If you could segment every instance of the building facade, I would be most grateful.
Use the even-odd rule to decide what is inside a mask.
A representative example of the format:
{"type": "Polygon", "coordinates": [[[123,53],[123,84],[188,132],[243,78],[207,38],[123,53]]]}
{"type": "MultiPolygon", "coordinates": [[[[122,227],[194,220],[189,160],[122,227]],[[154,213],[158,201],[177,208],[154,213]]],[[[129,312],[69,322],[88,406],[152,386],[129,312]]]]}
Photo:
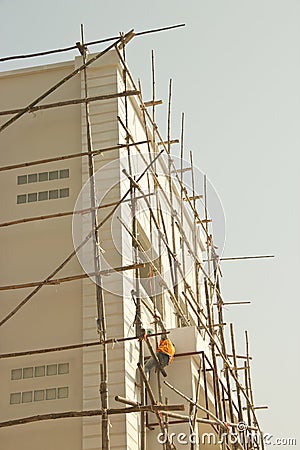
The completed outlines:
{"type": "MultiPolygon", "coordinates": [[[[151,372],[150,383],[156,400],[164,404],[184,404],[187,410],[178,414],[189,416],[190,420],[170,415],[168,429],[177,448],[186,448],[186,441],[193,435],[195,449],[200,447],[200,436],[206,432],[221,435],[215,417],[223,422],[237,422],[240,417],[236,394],[228,392],[228,385],[220,371],[223,361],[216,366],[209,333],[213,325],[210,315],[214,293],[210,284],[207,298],[203,257],[209,238],[195,215],[195,202],[182,184],[182,178],[169,155],[170,143],[164,143],[117,51],[110,51],[89,66],[86,72],[89,102],[88,122],[84,103],[85,89],[84,70],[79,72],[1,132],[1,167],[6,168],[1,175],[2,233],[1,310],[1,355],[83,344],[92,344],[75,348],[6,357],[1,358],[0,412],[2,422],[26,417],[71,411],[101,410],[100,393],[100,369],[103,354],[99,339],[99,311],[97,305],[94,234],[95,225],[91,208],[91,159],[87,153],[93,150],[94,182],[99,240],[96,244],[101,268],[101,291],[104,297],[108,367],[108,408],[124,408],[114,397],[120,396],[133,402],[150,404],[149,393],[144,397],[144,389],[137,366],[141,356],[149,357],[148,345],[135,337],[139,327],[153,333],[161,332],[153,318],[160,316],[176,348],[176,360],[166,368],[168,383],[205,408],[198,412],[199,421],[194,423],[191,404],[163,383],[163,377],[151,372]],[[91,133],[91,147],[89,147],[89,125],[91,133]],[[178,439],[180,433],[187,435],[178,439]]],[[[101,448],[101,416],[60,418],[4,427],[0,431],[1,449],[14,450],[22,446],[22,450],[95,450],[101,448]]],[[[20,110],[83,64],[80,56],[73,61],[2,73],[0,87],[3,110],[20,110]]],[[[163,436],[158,417],[152,411],[144,415],[139,412],[109,414],[109,449],[142,449],[145,441],[148,449],[163,448],[163,436]]],[[[1,117],[2,124],[18,112],[12,112],[1,117]]],[[[148,339],[155,349],[157,337],[148,339]]]]}

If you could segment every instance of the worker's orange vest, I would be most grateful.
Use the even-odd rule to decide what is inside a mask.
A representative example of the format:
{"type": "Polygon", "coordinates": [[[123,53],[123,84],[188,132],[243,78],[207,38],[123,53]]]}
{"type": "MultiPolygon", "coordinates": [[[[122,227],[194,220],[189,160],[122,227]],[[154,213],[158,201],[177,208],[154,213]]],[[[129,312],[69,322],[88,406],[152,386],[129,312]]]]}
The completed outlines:
{"type": "Polygon", "coordinates": [[[157,348],[157,352],[161,352],[166,354],[170,356],[169,363],[170,365],[172,361],[173,361],[175,352],[175,348],[171,341],[168,339],[164,339],[166,340],[161,340],[160,343],[159,347],[157,348]]]}

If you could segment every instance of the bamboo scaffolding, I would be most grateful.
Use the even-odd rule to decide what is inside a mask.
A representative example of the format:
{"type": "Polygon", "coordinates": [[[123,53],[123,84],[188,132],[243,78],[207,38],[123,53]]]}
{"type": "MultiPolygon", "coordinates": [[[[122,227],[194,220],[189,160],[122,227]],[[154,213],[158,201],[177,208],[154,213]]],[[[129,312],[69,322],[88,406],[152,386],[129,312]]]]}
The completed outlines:
{"type": "MultiPolygon", "coordinates": [[[[62,48],[44,51],[35,53],[18,55],[8,56],[0,58],[0,62],[3,62],[16,59],[23,59],[35,57],[44,56],[51,54],[66,52],[78,49],[78,43],[74,45],[62,48]]],[[[172,30],[177,28],[184,27],[186,24],[179,24],[175,25],[148,30],[137,32],[135,33],[135,37],[159,32],[172,30]]],[[[112,41],[118,41],[120,38],[119,34],[118,36],[111,37],[103,39],[91,41],[86,43],[85,46],[87,47],[100,44],[105,43],[112,41]]]]}
{"type": "MultiPolygon", "coordinates": [[[[239,420],[242,420],[241,394],[245,398],[249,427],[261,433],[255,414],[255,409],[266,408],[254,406],[250,374],[250,359],[248,345],[248,337],[246,331],[246,356],[236,356],[232,324],[231,325],[232,355],[227,354],[223,332],[224,324],[222,309],[224,305],[243,304],[251,302],[225,302],[221,296],[219,280],[220,261],[244,259],[269,258],[274,255],[225,258],[217,258],[208,226],[209,221],[208,216],[206,175],[204,182],[204,195],[205,218],[201,219],[196,208],[196,200],[203,197],[195,193],[193,162],[190,154],[191,167],[183,168],[183,126],[184,116],[182,116],[181,150],[181,167],[177,170],[171,157],[171,127],[172,79],[169,89],[167,142],[162,139],[155,121],[155,106],[161,103],[155,98],[154,55],[152,51],[152,101],[144,103],[142,99],[141,88],[137,89],[127,68],[125,46],[135,34],[132,30],[127,35],[122,34],[111,47],[119,54],[123,70],[125,113],[125,124],[118,118],[126,133],[125,144],[119,144],[115,149],[127,148],[129,173],[124,172],[130,183],[130,187],[120,201],[96,207],[93,203],[95,187],[91,181],[91,208],[77,213],[92,212],[93,228],[78,246],[49,277],[40,282],[0,287],[0,290],[18,289],[28,287],[37,287],[0,322],[0,326],[16,314],[43,286],[81,279],[92,275],[98,277],[100,284],[97,288],[98,321],[101,333],[99,341],[60,347],[0,355],[0,359],[39,353],[45,353],[101,345],[106,358],[101,368],[101,383],[100,387],[102,408],[94,414],[89,411],[65,412],[66,416],[59,417],[57,413],[43,415],[43,420],[67,417],[82,417],[86,415],[102,415],[102,449],[109,450],[108,418],[110,414],[137,412],[141,413],[142,435],[141,450],[146,450],[146,412],[155,412],[162,431],[168,429],[168,417],[192,422],[193,426],[197,423],[206,423],[228,431],[227,425],[238,427],[234,422],[233,403],[231,396],[230,376],[235,380],[239,405],[239,420]],[[145,265],[139,263],[139,252],[145,256],[151,270],[160,279],[160,283],[168,293],[178,317],[178,325],[190,325],[189,313],[190,307],[198,320],[197,331],[205,330],[210,339],[212,354],[212,375],[216,405],[216,414],[210,413],[207,402],[205,408],[198,404],[198,389],[200,385],[200,369],[195,400],[190,399],[168,383],[164,383],[190,403],[190,417],[172,413],[160,415],[159,411],[168,411],[167,407],[181,407],[185,405],[162,405],[159,372],[158,378],[159,406],[156,401],[143,369],[144,356],[142,335],[141,308],[142,303],[155,317],[157,309],[157,298],[147,294],[153,305],[153,310],[141,296],[139,285],[140,281],[139,269],[145,265]],[[94,274],[82,274],[57,279],[53,278],[72,258],[81,247],[93,236],[94,247],[98,242],[98,231],[124,201],[130,201],[133,214],[132,230],[119,218],[121,223],[132,238],[133,254],[133,264],[115,269],[102,270],[96,265],[94,274]],[[101,276],[115,271],[135,270],[136,328],[136,336],[128,338],[106,339],[106,333],[104,303],[101,285],[101,276]],[[139,339],[139,369],[142,381],[141,402],[136,402],[117,396],[116,400],[131,406],[126,408],[114,409],[108,408],[107,347],[108,343],[122,342],[133,339],[139,339]],[[150,229],[150,237],[155,227],[158,231],[159,245],[166,248],[173,279],[174,293],[169,287],[163,277],[161,264],[158,269],[148,256],[139,242],[135,212],[138,198],[144,200],[149,211],[150,229]],[[135,142],[129,130],[128,115],[128,95],[135,95],[139,98],[146,136],[146,141],[135,142]],[[168,160],[169,198],[160,185],[156,171],[156,163],[161,153],[166,153],[168,160]],[[206,237],[208,270],[205,271],[200,260],[195,232],[197,222],[201,225],[206,237]],[[185,267],[185,246],[194,259],[195,269],[196,296],[186,280],[185,267]],[[172,219],[172,249],[168,241],[167,230],[158,195],[159,188],[166,200],[172,219]],[[190,208],[193,216],[194,238],[191,246],[184,230],[184,216],[183,201],[190,208]],[[136,177],[132,173],[130,146],[137,150],[144,162],[146,167],[142,174],[136,177]],[[150,192],[152,176],[156,205],[156,216],[148,199],[152,193],[144,193],[138,183],[146,175],[150,192]],[[207,317],[201,307],[199,281],[199,269],[204,273],[207,317]],[[192,171],[192,195],[188,194],[183,182],[183,174],[187,169],[192,171]],[[217,356],[222,357],[227,386],[227,391],[218,376],[217,356]],[[180,193],[180,218],[173,206],[173,192],[177,181],[180,193]],[[175,236],[175,224],[178,229],[181,242],[183,266],[181,267],[177,258],[177,244],[175,236]],[[114,207],[101,222],[97,223],[97,209],[108,207],[114,207]],[[217,299],[218,315],[218,323],[214,323],[213,299],[215,295],[217,299]],[[143,157],[139,145],[147,144],[150,163],[143,157]],[[178,273],[182,276],[184,303],[178,289],[178,273]],[[239,383],[238,372],[241,368],[245,374],[245,388],[239,383]],[[155,152],[160,144],[164,148],[151,160],[150,142],[155,152]],[[211,419],[197,418],[197,409],[203,410],[211,419]],[[144,385],[151,400],[151,405],[145,405],[144,385]],[[226,417],[226,400],[229,400],[230,424],[226,417]],[[237,367],[237,358],[246,359],[244,367],[237,367]],[[152,127],[152,138],[148,138],[147,119],[152,127]],[[134,88],[127,92],[128,79],[134,88]],[[145,108],[152,107],[152,118],[145,108]],[[214,268],[214,279],[212,279],[211,262],[214,268]],[[186,311],[182,311],[182,303],[186,304],[186,311]],[[171,180],[171,174],[175,174],[175,181],[171,180]],[[219,330],[218,335],[214,332],[217,326],[219,330]],[[136,196],[137,190],[142,195],[136,196]],[[233,365],[229,359],[233,357],[233,365]]],[[[85,86],[85,98],[80,100],[85,109],[88,152],[84,156],[88,156],[90,177],[94,176],[93,157],[106,150],[93,151],[88,107],[89,103],[86,70],[93,58],[86,62],[86,49],[82,29],[82,42],[76,45],[83,57],[83,62],[78,73],[82,72],[85,86]]],[[[0,132],[28,111],[66,105],[64,101],[59,104],[52,104],[28,107],[18,110],[18,114],[0,128],[0,132]]],[[[74,213],[64,212],[51,215],[8,222],[2,226],[69,215],[74,213]]],[[[22,418],[15,421],[1,422],[0,426],[10,426],[40,420],[29,418],[22,418]]],[[[28,167],[27,162],[17,165],[0,168],[0,171],[28,167]]],[[[204,359],[204,352],[188,352],[175,355],[176,358],[201,354],[204,359]]],[[[28,165],[35,165],[65,158],[39,161],[33,161],[28,165]]],[[[79,156],[79,154],[65,155],[66,159],[79,156]]],[[[151,354],[155,353],[146,337],[151,354]]],[[[99,257],[96,250],[94,254],[96,264],[99,257]]],[[[152,336],[159,336],[156,323],[156,332],[152,336]]],[[[99,58],[109,47],[95,57],[99,58]]],[[[71,78],[64,77],[62,84],[71,78]]],[[[206,382],[206,375],[204,366],[204,383],[206,382]]],[[[101,100],[91,96],[92,101],[101,100]]],[[[53,92],[52,87],[46,94],[53,92]]]]}

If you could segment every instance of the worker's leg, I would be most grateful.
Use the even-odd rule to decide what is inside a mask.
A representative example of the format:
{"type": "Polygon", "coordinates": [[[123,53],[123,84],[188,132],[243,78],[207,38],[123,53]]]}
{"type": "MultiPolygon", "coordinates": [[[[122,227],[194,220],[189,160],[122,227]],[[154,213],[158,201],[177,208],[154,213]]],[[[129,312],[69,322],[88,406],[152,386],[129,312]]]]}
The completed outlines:
{"type": "Polygon", "coordinates": [[[167,366],[169,362],[170,356],[162,352],[157,352],[157,356],[159,360],[161,365],[163,368],[167,366]]]}
{"type": "Polygon", "coordinates": [[[152,368],[156,365],[156,363],[153,357],[151,356],[146,363],[144,367],[145,374],[148,380],[149,380],[150,372],[152,368]]]}

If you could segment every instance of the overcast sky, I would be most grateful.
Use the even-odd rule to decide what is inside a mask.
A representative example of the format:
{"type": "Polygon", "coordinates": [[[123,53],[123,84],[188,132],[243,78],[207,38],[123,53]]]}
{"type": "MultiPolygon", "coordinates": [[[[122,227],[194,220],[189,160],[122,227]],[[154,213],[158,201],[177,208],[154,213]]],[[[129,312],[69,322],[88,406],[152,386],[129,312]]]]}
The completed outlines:
{"type": "MultiPolygon", "coordinates": [[[[166,129],[166,112],[168,79],[173,78],[173,138],[179,137],[181,111],[185,112],[186,120],[185,133],[186,151],[193,150],[195,163],[210,179],[221,199],[226,218],[226,241],[224,256],[275,254],[275,259],[223,263],[223,293],[226,301],[252,300],[251,306],[228,306],[225,312],[225,322],[235,321],[237,344],[240,354],[244,351],[244,329],[249,330],[253,369],[253,377],[256,405],[269,405],[269,410],[258,412],[263,429],[277,438],[298,437],[298,446],[300,441],[299,431],[299,291],[297,283],[299,274],[299,187],[300,57],[300,0],[192,0],[134,1],[66,0],[36,1],[0,0],[0,56],[39,51],[71,45],[80,39],[80,23],[85,25],[86,41],[117,35],[132,28],[138,31],[185,22],[186,28],[137,38],[128,46],[128,59],[135,78],[141,78],[146,100],[150,95],[150,51],[155,49],[157,80],[157,97],[165,100],[158,113],[159,123],[164,134],[166,129]]],[[[74,57],[74,52],[57,56],[2,64],[1,70],[53,62],[74,57]]]]}

